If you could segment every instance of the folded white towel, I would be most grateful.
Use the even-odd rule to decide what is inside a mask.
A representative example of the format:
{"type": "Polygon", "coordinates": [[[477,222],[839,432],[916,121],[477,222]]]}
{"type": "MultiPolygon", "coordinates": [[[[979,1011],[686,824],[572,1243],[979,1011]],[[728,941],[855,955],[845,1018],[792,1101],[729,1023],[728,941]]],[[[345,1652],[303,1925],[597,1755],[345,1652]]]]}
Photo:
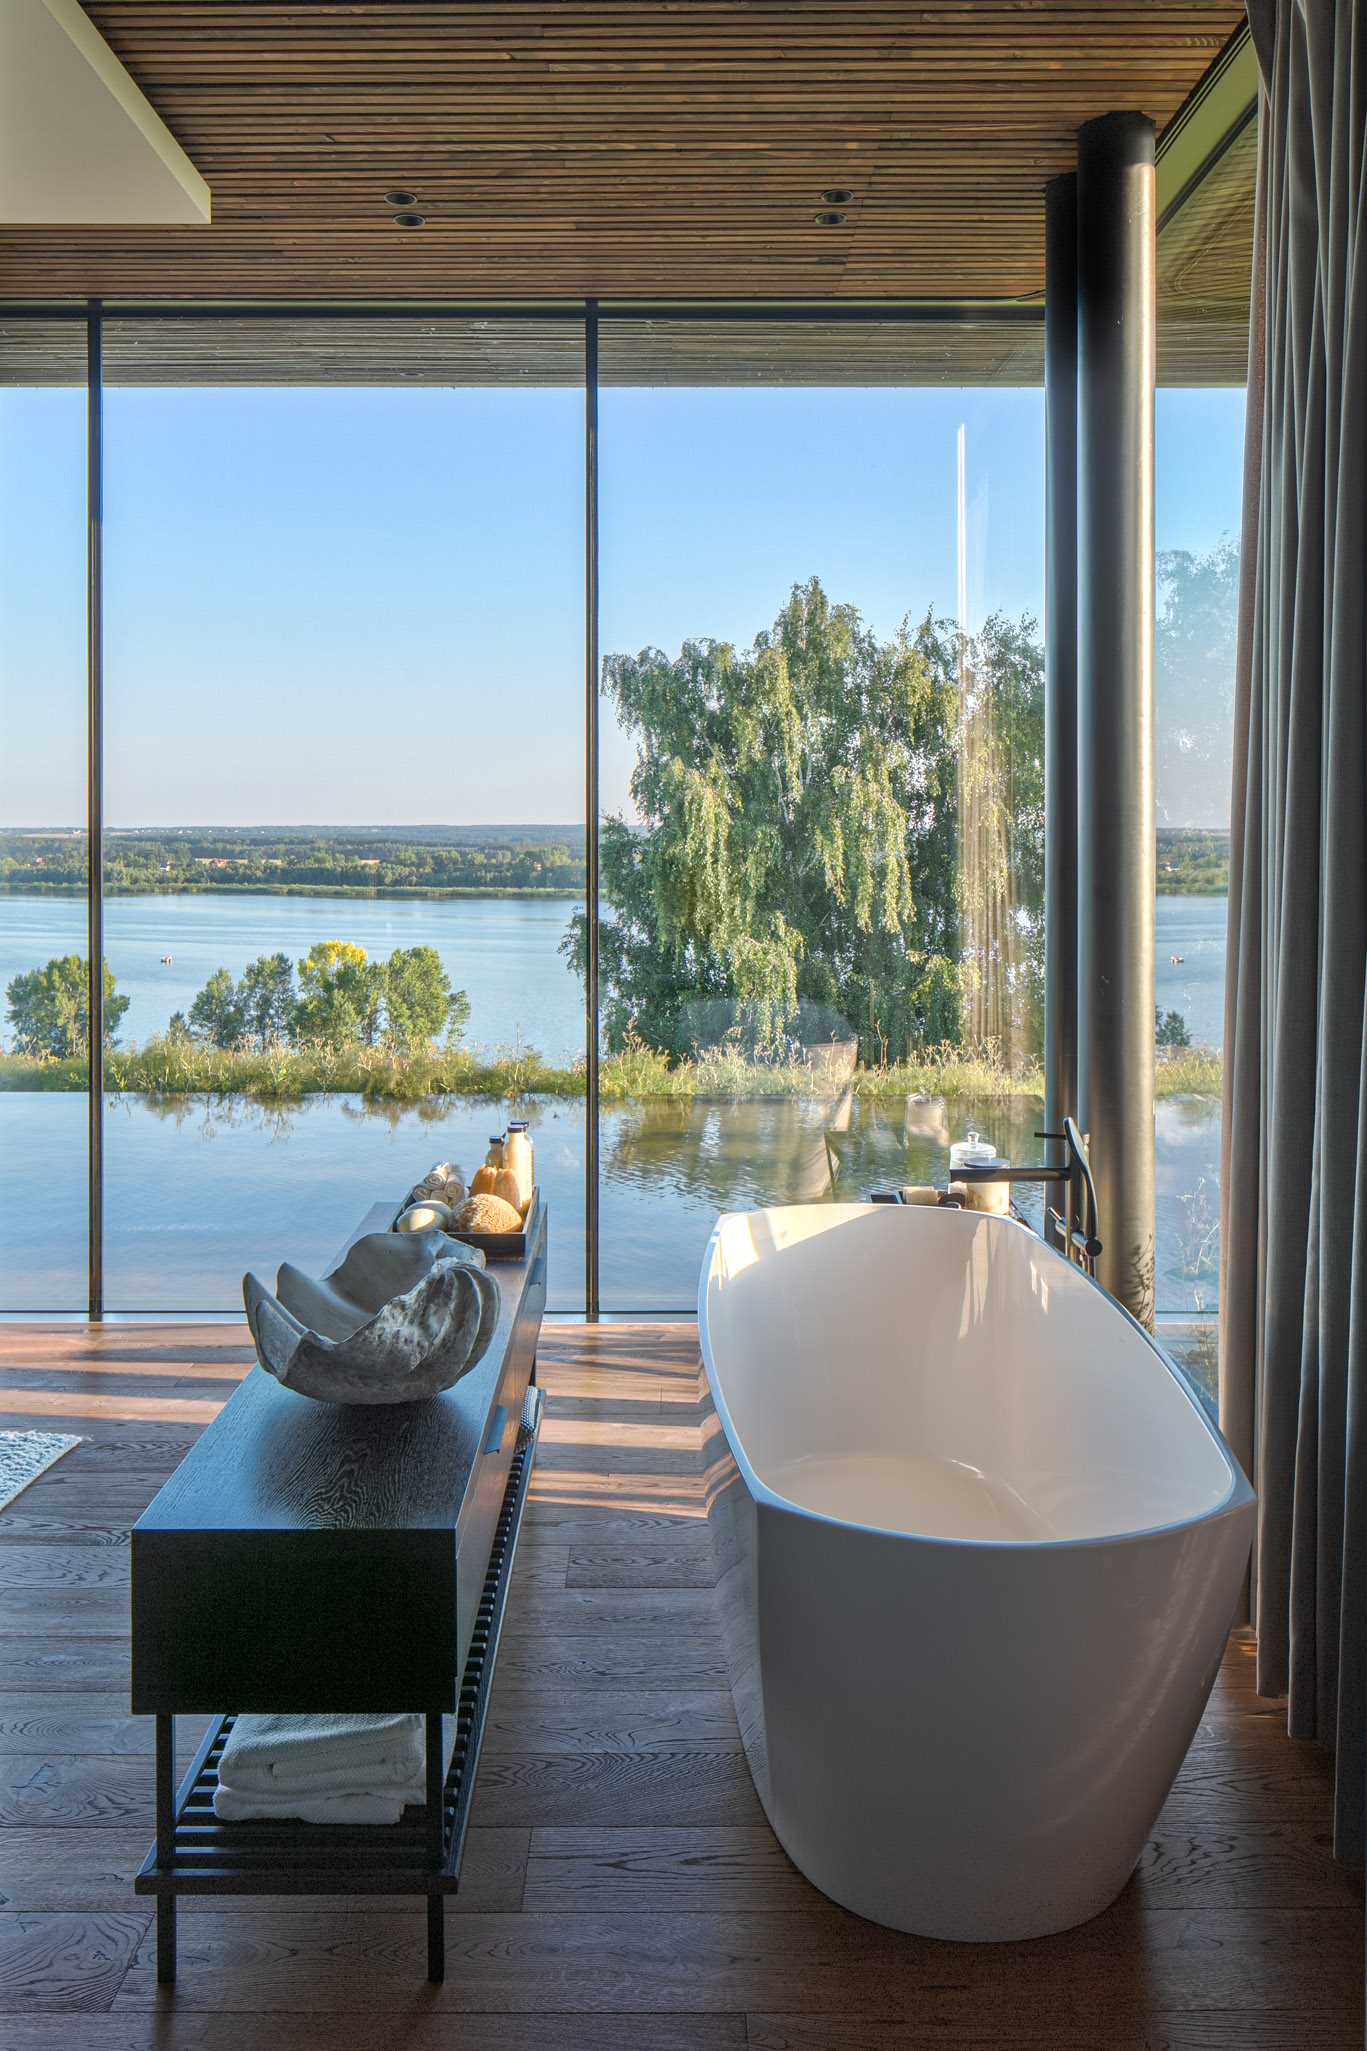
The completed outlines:
{"type": "Polygon", "coordinates": [[[260,1713],[238,1716],[226,1742],[217,1770],[220,1785],[240,1794],[283,1795],[365,1795],[418,1786],[421,1801],[425,1759],[424,1719],[414,1713],[326,1715],[260,1713]]]}
{"type": "Polygon", "coordinates": [[[221,1820],[231,1822],[279,1819],[318,1824],[388,1825],[399,1822],[407,1803],[423,1804],[426,1795],[423,1783],[407,1790],[395,1789],[387,1792],[322,1795],[264,1795],[260,1793],[241,1793],[220,1784],[214,1791],[214,1814],[221,1820]]]}
{"type": "MultiPolygon", "coordinates": [[[[257,1714],[237,1718],[220,1759],[213,1811],[222,1821],[289,1820],[323,1824],[380,1825],[398,1823],[406,1805],[426,1805],[425,1720],[418,1715],[326,1716],[257,1714]]],[[[456,1722],[448,1717],[443,1722],[443,1774],[449,1766],[456,1722]]]]}

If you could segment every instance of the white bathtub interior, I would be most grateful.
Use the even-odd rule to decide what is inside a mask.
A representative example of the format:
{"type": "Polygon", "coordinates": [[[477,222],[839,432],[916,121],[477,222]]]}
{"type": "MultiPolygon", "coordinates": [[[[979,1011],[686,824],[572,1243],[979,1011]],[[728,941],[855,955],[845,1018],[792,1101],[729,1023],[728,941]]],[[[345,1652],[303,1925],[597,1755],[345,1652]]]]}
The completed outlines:
{"type": "Polygon", "coordinates": [[[847,1523],[938,1539],[995,1543],[1090,1540],[1183,1523],[1219,1508],[1235,1483],[1231,1464],[1197,1404],[1155,1349],[1078,1270],[1013,1221],[958,1211],[846,1205],[782,1208],[722,1217],[703,1284],[715,1360],[744,1363],[744,1373],[717,1373],[714,1392],[760,1488],[798,1508],[847,1523]]]}

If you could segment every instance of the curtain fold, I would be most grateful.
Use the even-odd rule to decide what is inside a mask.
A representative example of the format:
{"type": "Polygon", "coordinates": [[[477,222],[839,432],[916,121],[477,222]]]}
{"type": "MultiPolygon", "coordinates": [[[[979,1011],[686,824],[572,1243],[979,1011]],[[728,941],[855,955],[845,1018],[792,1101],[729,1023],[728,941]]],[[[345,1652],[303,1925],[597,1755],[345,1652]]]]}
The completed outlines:
{"type": "Polygon", "coordinates": [[[1253,1594],[1260,1692],[1288,1695],[1290,1732],[1337,1746],[1335,1849],[1361,1860],[1367,1831],[1367,1014],[1367,605],[1367,0],[1250,0],[1249,17],[1262,75],[1236,696],[1222,1162],[1221,1421],[1260,1491],[1253,1594]]]}

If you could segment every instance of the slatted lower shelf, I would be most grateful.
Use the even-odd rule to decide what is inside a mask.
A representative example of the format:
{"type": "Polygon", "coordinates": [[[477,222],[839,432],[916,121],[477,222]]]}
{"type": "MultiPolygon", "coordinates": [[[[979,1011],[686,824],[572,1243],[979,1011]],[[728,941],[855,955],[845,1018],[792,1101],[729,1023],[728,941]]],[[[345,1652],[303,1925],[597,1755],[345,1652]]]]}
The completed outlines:
{"type": "Polygon", "coordinates": [[[410,1807],[395,1825],[321,1825],[290,1821],[223,1822],[212,1810],[220,1757],[236,1716],[225,1715],[212,1726],[181,1785],[168,1858],[161,1859],[155,1844],[133,1883],[139,1894],[304,1894],[381,1893],[438,1895],[455,1891],[497,1655],[541,1420],[542,1394],[533,1386],[528,1391],[458,1697],[454,1743],[444,1782],[441,1854],[438,1862],[425,1806],[410,1807]]]}

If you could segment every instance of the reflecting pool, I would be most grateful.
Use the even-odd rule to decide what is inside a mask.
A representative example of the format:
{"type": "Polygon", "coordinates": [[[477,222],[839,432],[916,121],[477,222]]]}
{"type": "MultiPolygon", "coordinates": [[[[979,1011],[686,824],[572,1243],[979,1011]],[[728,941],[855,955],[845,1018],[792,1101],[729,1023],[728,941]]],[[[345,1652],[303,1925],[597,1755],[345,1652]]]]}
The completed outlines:
{"type": "MultiPolygon", "coordinates": [[[[506,1102],[457,1097],[403,1107],[340,1094],[271,1107],[248,1099],[110,1094],[106,1122],[106,1303],[110,1311],[238,1311],[243,1270],[271,1273],[282,1258],[316,1270],[329,1264],[372,1203],[397,1200],[434,1160],[451,1158],[470,1174],[510,1110],[506,1102]]],[[[1015,1162],[1039,1159],[1040,1107],[1035,1099],[649,1100],[604,1108],[601,1123],[601,1286],[604,1311],[691,1311],[703,1247],[719,1208],[861,1196],[894,1182],[944,1182],[949,1142],[974,1124],[1015,1162]]],[[[84,1097],[61,1093],[0,1093],[0,1311],[80,1309],[84,1302],[84,1097]]],[[[1193,1097],[1165,1100],[1157,1108],[1159,1309],[1168,1314],[1214,1310],[1218,1265],[1219,1102],[1193,1097]]],[[[536,1143],[538,1181],[551,1210],[550,1308],[571,1313],[583,1308],[583,1102],[547,1097],[525,1105],[536,1143]]]]}

